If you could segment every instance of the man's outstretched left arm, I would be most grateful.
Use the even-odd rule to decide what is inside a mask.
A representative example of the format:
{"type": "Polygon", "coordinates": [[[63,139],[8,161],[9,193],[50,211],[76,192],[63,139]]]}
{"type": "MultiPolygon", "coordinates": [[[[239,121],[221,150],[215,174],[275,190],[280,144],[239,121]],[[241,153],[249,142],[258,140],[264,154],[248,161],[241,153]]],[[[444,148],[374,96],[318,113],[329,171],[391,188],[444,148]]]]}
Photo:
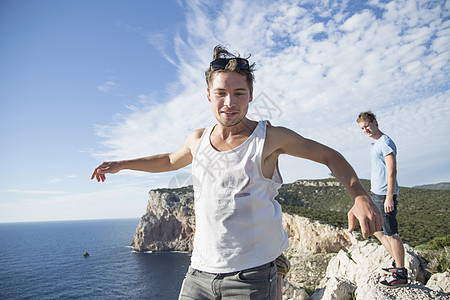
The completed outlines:
{"type": "Polygon", "coordinates": [[[337,179],[341,182],[350,194],[354,203],[348,214],[348,223],[350,232],[354,230],[356,223],[356,218],[359,221],[363,237],[367,238],[375,232],[380,230],[383,224],[381,213],[371,200],[369,196],[361,184],[353,168],[340,153],[326,146],[309,139],[307,139],[286,128],[280,127],[273,127],[269,132],[270,143],[277,153],[290,155],[311,160],[326,165],[337,179]],[[274,147],[275,143],[278,146],[274,147]]]}

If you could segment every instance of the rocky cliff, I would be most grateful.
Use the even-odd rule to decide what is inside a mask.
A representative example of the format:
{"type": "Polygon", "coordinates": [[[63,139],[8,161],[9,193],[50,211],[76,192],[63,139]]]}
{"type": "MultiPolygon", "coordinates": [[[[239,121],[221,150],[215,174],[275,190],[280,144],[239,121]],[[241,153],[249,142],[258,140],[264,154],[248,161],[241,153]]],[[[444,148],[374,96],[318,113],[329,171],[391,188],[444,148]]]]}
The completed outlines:
{"type": "MultiPolygon", "coordinates": [[[[358,234],[349,234],[346,230],[312,221],[306,218],[287,214],[283,214],[283,224],[290,240],[290,246],[286,253],[292,264],[292,268],[284,283],[283,290],[284,294],[283,299],[354,299],[355,294],[357,299],[450,299],[450,272],[439,274],[428,281],[428,286],[423,285],[428,279],[425,270],[425,263],[413,249],[406,244],[406,263],[412,284],[406,288],[392,290],[380,288],[377,284],[383,275],[380,271],[380,266],[389,266],[391,259],[383,247],[372,241],[358,241],[358,234]],[[303,288],[317,286],[315,293],[310,298],[303,288]]],[[[192,188],[188,187],[180,189],[172,190],[162,189],[150,191],[146,214],[142,216],[131,244],[136,251],[192,251],[192,245],[195,227],[195,220],[193,206],[194,202],[192,188]]]]}
{"type": "Polygon", "coordinates": [[[167,192],[163,190],[151,190],[149,193],[149,198],[145,214],[141,218],[132,241],[131,246],[137,251],[192,251],[193,238],[195,227],[195,219],[193,205],[194,201],[192,188],[182,193],[167,192]]]}

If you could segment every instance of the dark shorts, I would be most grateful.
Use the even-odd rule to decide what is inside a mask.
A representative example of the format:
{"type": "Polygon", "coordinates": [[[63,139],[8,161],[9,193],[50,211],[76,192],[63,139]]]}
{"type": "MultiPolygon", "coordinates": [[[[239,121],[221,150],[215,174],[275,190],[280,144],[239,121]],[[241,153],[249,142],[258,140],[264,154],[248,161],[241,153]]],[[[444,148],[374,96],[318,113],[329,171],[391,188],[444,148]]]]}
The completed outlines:
{"type": "Polygon", "coordinates": [[[398,223],[396,218],[397,212],[397,206],[398,202],[397,199],[397,195],[394,195],[394,209],[393,211],[389,213],[385,213],[384,206],[384,202],[386,198],[386,195],[380,195],[372,193],[371,196],[373,201],[381,212],[382,213],[384,225],[381,229],[386,236],[393,236],[398,235],[398,223]]]}
{"type": "Polygon", "coordinates": [[[277,293],[277,266],[272,262],[261,266],[231,273],[220,274],[216,274],[204,272],[189,267],[188,271],[182,285],[179,300],[193,299],[198,300],[223,299],[244,300],[275,300],[277,293]]]}

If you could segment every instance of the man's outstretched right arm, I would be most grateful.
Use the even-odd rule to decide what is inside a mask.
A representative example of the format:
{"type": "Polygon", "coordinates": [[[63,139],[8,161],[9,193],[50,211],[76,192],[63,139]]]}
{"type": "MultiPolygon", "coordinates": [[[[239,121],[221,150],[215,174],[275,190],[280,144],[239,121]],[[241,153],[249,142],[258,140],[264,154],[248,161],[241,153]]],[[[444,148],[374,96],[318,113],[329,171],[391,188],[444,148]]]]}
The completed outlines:
{"type": "Polygon", "coordinates": [[[179,169],[188,165],[192,162],[194,152],[199,139],[203,131],[204,130],[198,130],[191,133],[186,140],[183,146],[173,153],[160,154],[147,157],[127,160],[104,162],[95,168],[91,176],[91,180],[95,178],[99,182],[104,182],[108,173],[113,174],[125,169],[155,173],[171,171],[179,169]]]}

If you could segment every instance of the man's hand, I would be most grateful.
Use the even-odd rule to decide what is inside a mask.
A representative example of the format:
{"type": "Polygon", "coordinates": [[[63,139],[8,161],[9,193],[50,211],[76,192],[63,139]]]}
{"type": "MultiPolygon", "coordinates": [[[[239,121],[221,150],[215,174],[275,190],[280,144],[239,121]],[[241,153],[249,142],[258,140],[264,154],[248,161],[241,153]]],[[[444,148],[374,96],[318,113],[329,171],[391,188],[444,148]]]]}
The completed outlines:
{"type": "Polygon", "coordinates": [[[383,225],[383,221],[381,213],[377,207],[373,203],[368,196],[356,196],[353,206],[348,213],[348,218],[349,232],[352,232],[354,230],[356,223],[356,218],[359,221],[361,228],[362,233],[364,238],[367,238],[375,233],[375,232],[380,231],[383,225]]]}
{"type": "Polygon", "coordinates": [[[106,179],[106,178],[105,174],[109,173],[113,174],[119,172],[121,169],[118,162],[114,161],[112,162],[104,162],[94,169],[94,170],[91,176],[91,181],[95,177],[99,183],[101,180],[103,183],[106,179]]]}
{"type": "Polygon", "coordinates": [[[394,202],[393,197],[389,197],[387,196],[384,203],[384,207],[385,213],[389,213],[393,211],[394,211],[394,202]]]}

